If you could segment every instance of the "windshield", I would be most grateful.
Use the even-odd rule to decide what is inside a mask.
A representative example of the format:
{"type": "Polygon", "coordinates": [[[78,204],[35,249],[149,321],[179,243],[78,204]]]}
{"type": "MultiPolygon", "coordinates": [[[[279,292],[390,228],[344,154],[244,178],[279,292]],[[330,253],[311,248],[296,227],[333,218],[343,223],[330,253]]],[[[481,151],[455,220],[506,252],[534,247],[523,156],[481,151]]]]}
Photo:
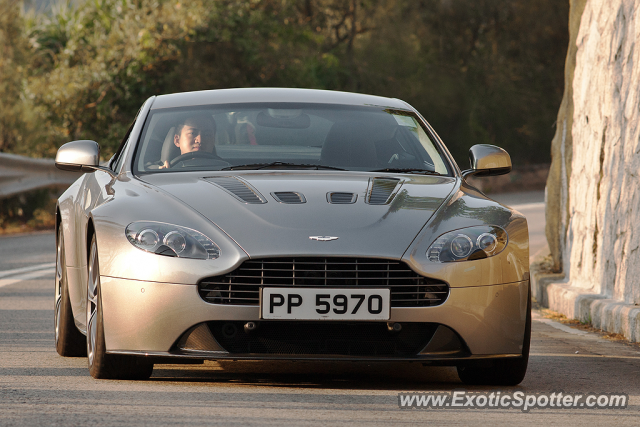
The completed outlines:
{"type": "Polygon", "coordinates": [[[298,104],[237,104],[233,105],[156,110],[149,114],[134,161],[134,171],[142,173],[165,173],[202,170],[208,171],[266,169],[333,169],[362,171],[400,172],[450,175],[448,164],[413,112],[375,107],[357,107],[338,105],[298,104]]]}

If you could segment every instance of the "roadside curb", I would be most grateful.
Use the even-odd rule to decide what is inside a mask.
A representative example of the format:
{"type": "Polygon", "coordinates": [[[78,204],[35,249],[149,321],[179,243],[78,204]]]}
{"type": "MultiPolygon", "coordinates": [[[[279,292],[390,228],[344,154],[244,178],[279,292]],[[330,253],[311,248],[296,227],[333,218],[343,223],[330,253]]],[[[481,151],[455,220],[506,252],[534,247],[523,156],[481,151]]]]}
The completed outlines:
{"type": "Polygon", "coordinates": [[[591,324],[594,327],[609,332],[620,334],[631,342],[640,342],[640,306],[608,298],[604,295],[592,293],[589,289],[585,289],[573,286],[565,275],[550,273],[543,268],[543,261],[548,255],[548,250],[537,253],[532,261],[530,271],[532,295],[542,306],[563,314],[568,318],[591,324]]]}

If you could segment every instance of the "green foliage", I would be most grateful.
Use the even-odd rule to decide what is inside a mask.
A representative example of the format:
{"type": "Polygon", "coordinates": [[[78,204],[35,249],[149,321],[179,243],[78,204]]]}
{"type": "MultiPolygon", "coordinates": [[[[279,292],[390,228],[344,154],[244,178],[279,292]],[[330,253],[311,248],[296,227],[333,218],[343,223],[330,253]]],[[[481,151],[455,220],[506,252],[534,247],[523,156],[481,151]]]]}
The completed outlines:
{"type": "Polygon", "coordinates": [[[16,0],[5,0],[0,3],[0,97],[1,101],[0,106],[0,151],[16,151],[23,142],[23,136],[28,127],[29,118],[26,106],[22,98],[26,71],[25,67],[27,63],[28,49],[22,34],[22,17],[20,11],[20,3],[16,0]]]}
{"type": "Polygon", "coordinates": [[[119,0],[88,0],[76,8],[68,6],[59,7],[51,16],[39,16],[28,30],[31,47],[34,53],[27,92],[48,130],[46,137],[38,141],[37,152],[52,157],[59,145],[72,139],[94,139],[100,142],[105,154],[110,155],[124,134],[136,111],[145,99],[166,89],[165,76],[174,69],[180,56],[179,44],[207,22],[202,2],[195,2],[193,9],[174,2],[119,0]]]}
{"type": "Polygon", "coordinates": [[[0,15],[0,96],[11,101],[0,106],[0,150],[52,157],[61,144],[73,139],[93,139],[99,142],[106,157],[114,151],[139,107],[149,96],[173,92],[231,87],[264,86],[306,87],[356,91],[402,98],[416,107],[432,123],[464,168],[468,148],[475,143],[491,143],[507,148],[516,164],[548,162],[555,117],[562,95],[564,55],[567,43],[568,2],[552,0],[249,0],[86,0],[73,7],[67,2],[57,3],[49,14],[31,12],[20,16],[17,0],[3,0],[10,10],[0,15]]]}
{"type": "Polygon", "coordinates": [[[0,199],[0,234],[7,232],[27,231],[25,224],[31,229],[42,229],[53,228],[55,225],[55,215],[56,199],[59,194],[53,190],[46,188],[28,192],[2,199],[0,199]]]}
{"type": "Polygon", "coordinates": [[[388,24],[376,33],[371,33],[362,41],[361,62],[366,60],[361,89],[367,93],[374,90],[385,95],[400,97],[413,105],[431,122],[463,168],[467,166],[467,149],[478,143],[494,144],[505,148],[511,154],[515,164],[548,162],[555,121],[563,90],[563,67],[568,39],[567,29],[569,3],[546,0],[473,0],[423,0],[414,2],[388,2],[389,8],[382,12],[388,24]],[[402,27],[404,31],[393,30],[402,27]]]}

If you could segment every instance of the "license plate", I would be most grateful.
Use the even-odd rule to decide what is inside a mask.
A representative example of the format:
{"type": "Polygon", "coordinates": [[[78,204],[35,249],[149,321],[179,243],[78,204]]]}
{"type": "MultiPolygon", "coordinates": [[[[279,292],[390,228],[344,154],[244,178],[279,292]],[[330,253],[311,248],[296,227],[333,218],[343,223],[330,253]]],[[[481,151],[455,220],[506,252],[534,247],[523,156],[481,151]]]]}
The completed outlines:
{"type": "Polygon", "coordinates": [[[261,289],[260,309],[261,319],[300,320],[388,320],[390,311],[390,289],[301,288],[278,288],[266,287],[261,289]]]}

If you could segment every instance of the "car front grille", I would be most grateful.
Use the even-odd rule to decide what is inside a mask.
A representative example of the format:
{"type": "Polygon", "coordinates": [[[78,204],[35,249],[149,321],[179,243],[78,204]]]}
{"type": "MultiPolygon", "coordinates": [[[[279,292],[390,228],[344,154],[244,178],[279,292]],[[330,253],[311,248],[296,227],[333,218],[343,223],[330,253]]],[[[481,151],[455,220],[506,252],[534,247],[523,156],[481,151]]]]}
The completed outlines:
{"type": "Polygon", "coordinates": [[[265,258],[245,261],[239,268],[225,275],[207,278],[199,283],[198,288],[201,298],[210,303],[241,305],[259,305],[259,288],[264,287],[321,287],[344,288],[389,288],[391,295],[391,307],[425,307],[441,305],[449,296],[449,287],[446,283],[425,277],[416,273],[401,261],[381,259],[325,257],[327,258],[298,257],[294,258],[265,258]]]}
{"type": "Polygon", "coordinates": [[[374,322],[293,322],[287,321],[261,322],[255,331],[247,334],[243,329],[243,322],[212,321],[207,324],[216,341],[227,351],[232,354],[306,355],[371,356],[414,356],[427,345],[437,329],[438,325],[433,323],[402,323],[401,331],[390,331],[386,323],[374,322]]]}

